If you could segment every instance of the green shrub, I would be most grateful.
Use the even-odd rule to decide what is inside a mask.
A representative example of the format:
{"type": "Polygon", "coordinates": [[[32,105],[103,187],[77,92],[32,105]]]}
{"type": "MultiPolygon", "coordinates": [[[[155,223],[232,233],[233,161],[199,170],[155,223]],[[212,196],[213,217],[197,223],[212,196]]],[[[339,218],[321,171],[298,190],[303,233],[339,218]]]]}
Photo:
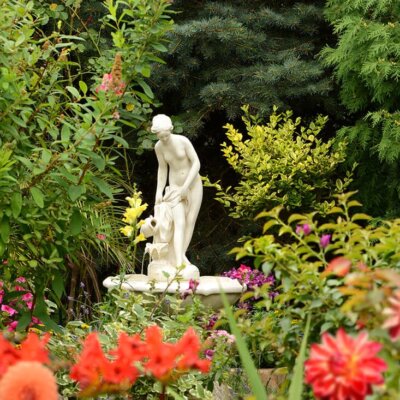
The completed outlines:
{"type": "MultiPolygon", "coordinates": [[[[61,298],[64,292],[66,272],[73,271],[72,293],[81,271],[91,274],[92,289],[99,292],[94,271],[93,254],[103,254],[109,259],[125,263],[124,247],[113,236],[114,231],[118,236],[119,219],[113,215],[119,210],[111,206],[115,194],[121,192],[122,177],[117,167],[117,160],[121,150],[129,146],[121,134],[120,122],[127,110],[133,109],[134,120],[144,120],[152,104],[145,80],[150,74],[149,65],[157,59],[150,57],[163,42],[162,36],[170,25],[166,1],[137,2],[132,0],[102,3],[107,9],[106,21],[112,28],[115,47],[106,52],[97,65],[98,76],[90,70],[83,70],[77,61],[86,41],[77,34],[65,34],[62,29],[63,19],[54,24],[54,31],[50,29],[49,15],[57,16],[51,5],[48,15],[32,1],[26,2],[14,0],[1,3],[0,37],[2,44],[0,55],[0,258],[8,261],[4,271],[5,280],[23,276],[28,278],[34,291],[34,315],[53,328],[58,328],[46,315],[45,291],[47,297],[63,309],[61,298]],[[89,77],[95,81],[93,87],[89,82],[89,77]]],[[[30,319],[23,315],[19,328],[24,327],[30,319]]]]}
{"type": "MultiPolygon", "coordinates": [[[[326,219],[317,212],[306,214],[291,214],[287,220],[281,217],[282,206],[260,214],[259,218],[265,219],[263,235],[246,241],[242,246],[233,250],[238,258],[247,257],[254,258],[255,265],[262,269],[266,274],[273,273],[278,283],[275,289],[279,293],[272,301],[267,292],[262,290],[258,294],[261,298],[257,306],[258,310],[250,319],[243,315],[240,319],[241,328],[248,340],[250,347],[258,357],[259,362],[265,365],[288,368],[292,366],[296,357],[304,330],[307,315],[311,315],[312,323],[310,334],[310,341],[319,341],[320,334],[325,331],[335,331],[340,327],[355,330],[362,324],[373,331],[382,324],[382,310],[387,304],[387,298],[394,289],[399,286],[398,273],[400,269],[400,219],[374,223],[368,215],[353,210],[361,204],[351,199],[352,193],[336,195],[335,203],[329,210],[326,219]],[[327,273],[326,269],[330,262],[339,256],[349,261],[348,270],[343,274],[327,273]],[[260,358],[260,349],[264,352],[260,358]],[[275,232],[276,237],[270,233],[275,232]]],[[[389,343],[388,334],[383,332],[380,337],[389,343]]],[[[239,310],[238,316],[244,312],[239,310]]]]}
{"type": "Polygon", "coordinates": [[[247,107],[243,107],[245,114],[243,118],[247,132],[247,136],[241,133],[230,124],[224,126],[227,130],[226,135],[229,142],[221,144],[224,157],[239,177],[239,182],[236,186],[224,189],[218,182],[214,184],[207,183],[217,189],[217,200],[230,210],[230,215],[235,218],[251,218],[259,212],[280,204],[290,209],[311,209],[318,206],[326,207],[328,203],[320,204],[330,196],[336,168],[344,161],[345,144],[339,143],[337,150],[333,150],[333,140],[324,142],[318,137],[326,122],[328,117],[319,116],[307,127],[301,126],[301,119],[297,118],[293,121],[291,112],[278,113],[276,108],[265,125],[256,117],[250,115],[247,107]]]}

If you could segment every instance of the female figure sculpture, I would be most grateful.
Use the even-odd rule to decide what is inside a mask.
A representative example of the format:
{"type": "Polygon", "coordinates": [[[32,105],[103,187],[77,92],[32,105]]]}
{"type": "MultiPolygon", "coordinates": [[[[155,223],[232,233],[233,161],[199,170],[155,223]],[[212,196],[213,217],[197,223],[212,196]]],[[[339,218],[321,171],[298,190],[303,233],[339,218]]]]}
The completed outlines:
{"type": "Polygon", "coordinates": [[[166,211],[162,212],[163,216],[157,216],[158,212],[166,203],[169,208],[169,213],[172,220],[172,237],[169,245],[173,251],[173,257],[169,256],[169,261],[174,263],[173,267],[188,266],[194,267],[186,257],[186,252],[192,237],[195,224],[201,206],[203,190],[201,179],[199,174],[200,162],[191,142],[186,137],[172,133],[173,129],[172,121],[168,116],[161,114],[155,116],[152,121],[151,131],[156,134],[159,140],[154,147],[158,162],[157,186],[155,200],[155,218],[166,218],[166,211]]]}

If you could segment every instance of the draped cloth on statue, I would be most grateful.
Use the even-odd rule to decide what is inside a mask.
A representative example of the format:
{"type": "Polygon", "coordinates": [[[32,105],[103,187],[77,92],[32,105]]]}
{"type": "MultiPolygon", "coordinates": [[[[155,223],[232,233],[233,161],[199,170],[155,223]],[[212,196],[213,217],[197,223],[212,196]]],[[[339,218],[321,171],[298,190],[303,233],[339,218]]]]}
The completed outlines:
{"type": "Polygon", "coordinates": [[[174,225],[172,209],[177,206],[182,204],[187,211],[188,201],[186,200],[181,200],[179,191],[167,187],[161,203],[155,206],[154,211],[154,216],[147,217],[144,223],[141,227],[140,230],[146,238],[153,237],[153,243],[147,243],[146,246],[145,252],[149,254],[152,261],[165,262],[165,263],[172,266],[176,266],[176,259],[173,246],[174,225]]]}

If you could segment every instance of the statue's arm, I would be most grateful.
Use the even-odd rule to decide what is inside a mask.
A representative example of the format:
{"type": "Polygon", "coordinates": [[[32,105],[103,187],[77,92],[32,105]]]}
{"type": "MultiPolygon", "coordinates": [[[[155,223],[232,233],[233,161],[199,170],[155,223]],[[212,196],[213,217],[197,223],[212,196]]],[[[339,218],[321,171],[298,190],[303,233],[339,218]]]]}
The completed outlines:
{"type": "Polygon", "coordinates": [[[163,192],[167,182],[168,166],[160,149],[156,144],[155,148],[155,152],[157,157],[158,163],[157,186],[155,199],[155,203],[156,205],[162,202],[163,192]]]}
{"type": "Polygon", "coordinates": [[[191,165],[191,167],[184,184],[182,187],[182,193],[186,193],[189,188],[192,184],[197,176],[200,170],[200,162],[196,152],[191,142],[185,137],[183,137],[183,138],[185,145],[185,150],[188,158],[189,158],[191,165]]]}

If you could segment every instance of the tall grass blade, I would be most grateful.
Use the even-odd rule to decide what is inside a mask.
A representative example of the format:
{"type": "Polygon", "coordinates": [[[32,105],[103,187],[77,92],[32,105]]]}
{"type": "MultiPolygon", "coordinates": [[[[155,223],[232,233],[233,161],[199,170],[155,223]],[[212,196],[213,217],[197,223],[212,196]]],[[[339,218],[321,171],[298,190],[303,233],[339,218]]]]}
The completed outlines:
{"type": "Polygon", "coordinates": [[[303,339],[301,344],[300,351],[296,359],[293,375],[292,381],[289,390],[289,395],[288,400],[302,400],[303,382],[303,376],[305,357],[306,350],[308,339],[309,332],[310,328],[311,315],[309,314],[307,318],[305,331],[303,339]]]}
{"type": "Polygon", "coordinates": [[[243,338],[237,325],[225,293],[221,289],[221,294],[225,310],[231,330],[234,335],[236,339],[236,343],[241,360],[243,366],[245,370],[248,377],[250,386],[254,396],[255,400],[268,400],[266,391],[261,380],[250,354],[243,338]]]}

